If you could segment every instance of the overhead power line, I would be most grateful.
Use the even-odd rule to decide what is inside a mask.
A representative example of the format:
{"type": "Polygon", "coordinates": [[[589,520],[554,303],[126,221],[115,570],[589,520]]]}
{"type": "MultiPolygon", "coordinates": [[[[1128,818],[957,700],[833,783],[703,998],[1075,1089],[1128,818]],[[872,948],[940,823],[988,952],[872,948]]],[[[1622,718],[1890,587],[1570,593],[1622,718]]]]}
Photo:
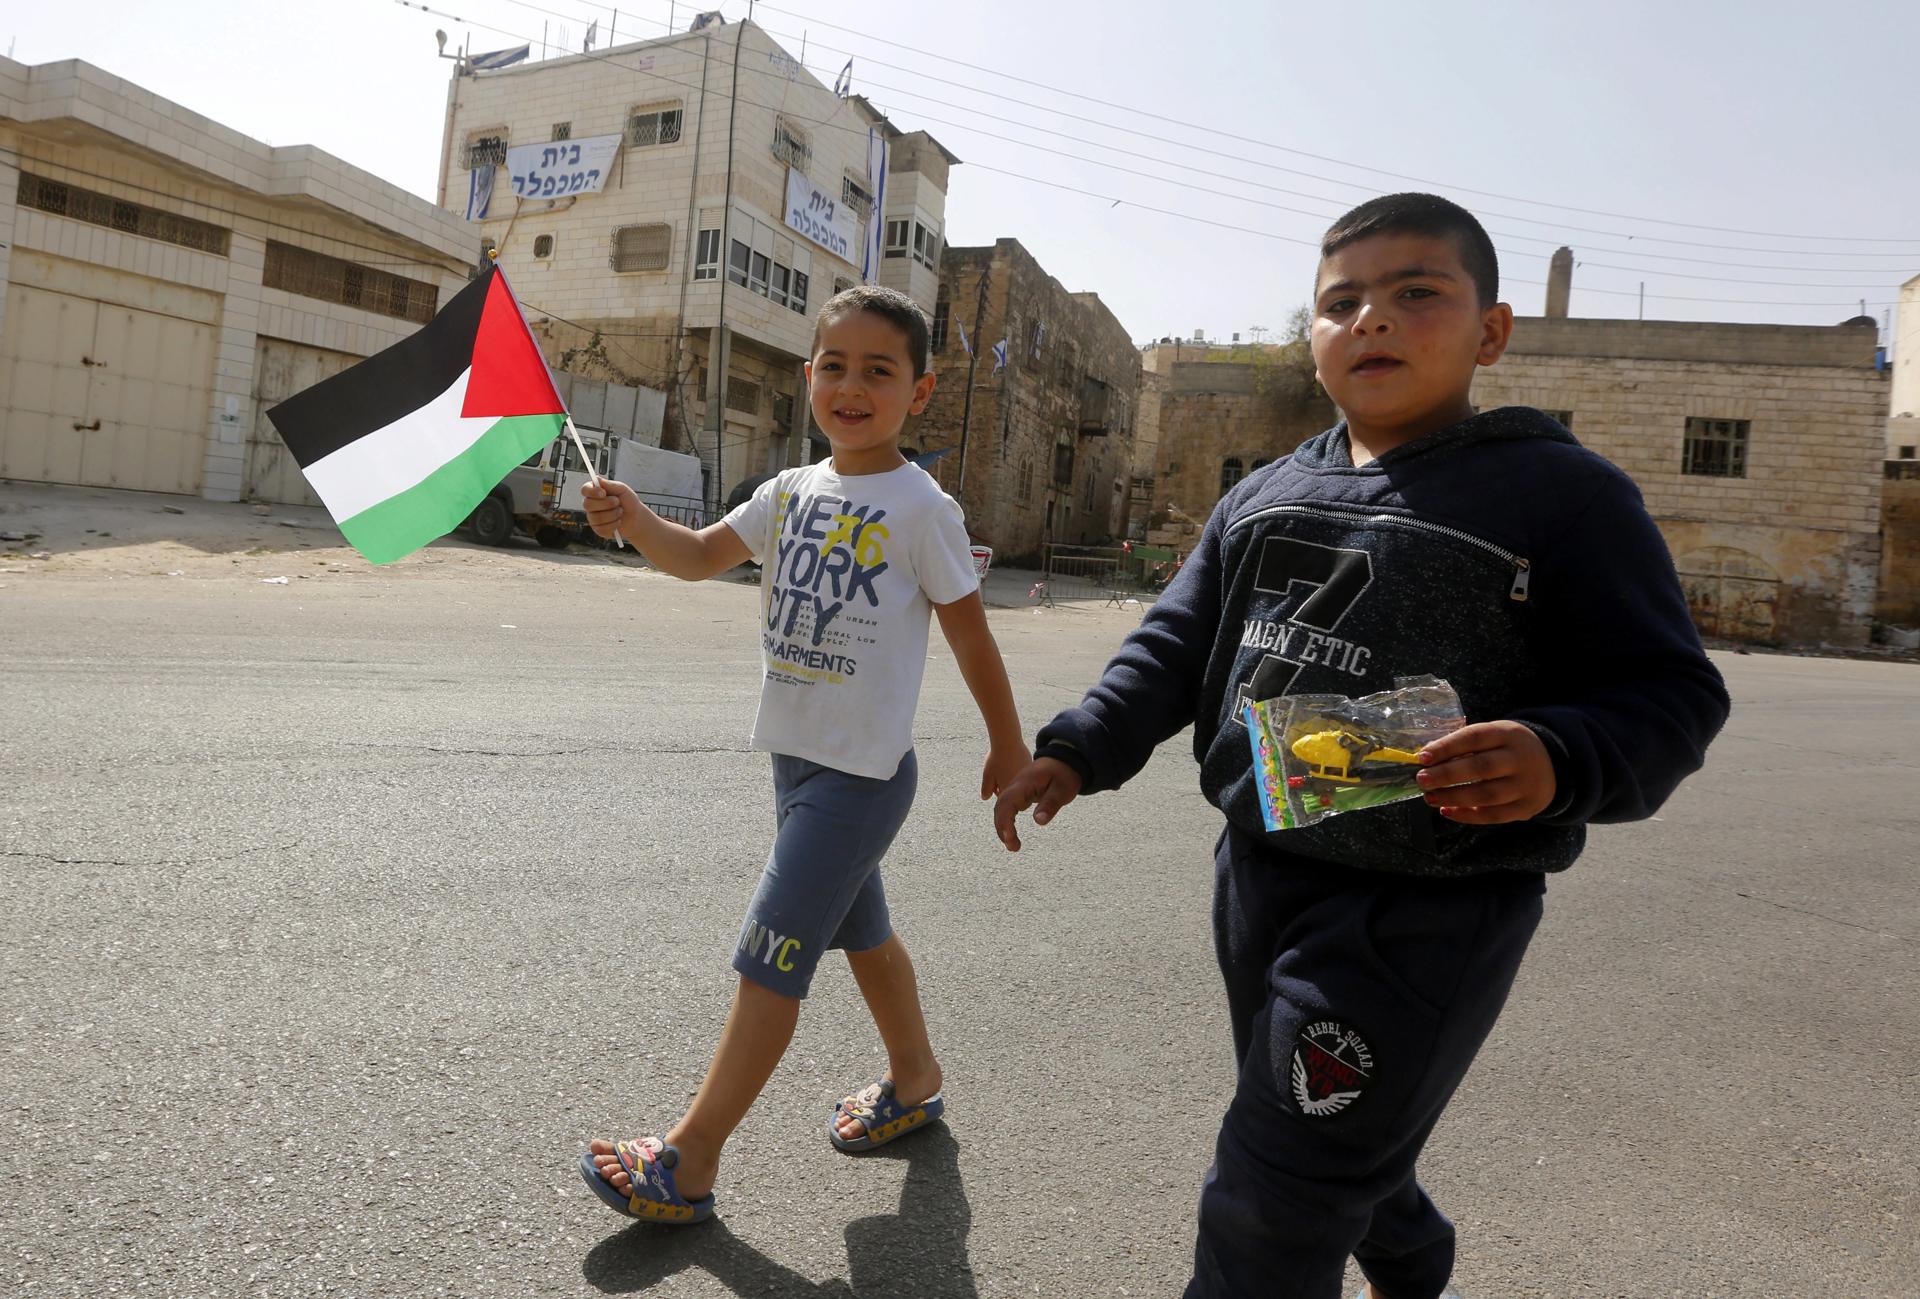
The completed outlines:
{"type": "MultiPolygon", "coordinates": [[[[1124,205],[1191,222],[1304,246],[1318,247],[1318,240],[1294,237],[1168,208],[1138,202],[1128,198],[1087,190],[1015,171],[970,161],[967,166],[1021,181],[1098,198],[1116,206],[1124,205]]],[[[1823,308],[1856,305],[1852,302],[1811,302],[1733,298],[1717,298],[1667,294],[1645,294],[1649,299],[1734,305],[1814,307],[1823,308]]],[[[775,112],[784,112],[808,124],[864,138],[865,129],[844,126],[827,119],[820,119],[743,95],[742,100],[752,106],[775,112]]],[[[466,22],[517,40],[531,41],[526,35],[494,24],[473,21],[411,0],[396,0],[409,7],[457,22],[466,22]]],[[[692,91],[702,89],[698,85],[655,71],[625,65],[623,69],[654,81],[692,91]]],[[[568,56],[622,67],[621,61],[625,56],[610,52],[603,54],[587,52],[568,56]]],[[[1581,285],[1581,291],[1621,296],[1640,297],[1639,291],[1627,289],[1612,290],[1581,285]]],[[[1299,212],[1245,196],[1222,195],[1237,200],[1299,212]]],[[[1671,274],[1659,268],[1628,268],[1635,273],[1652,275],[1671,274]]],[[[1544,282],[1514,277],[1508,282],[1543,286],[1544,282]]],[[[1841,289],[1844,285],[1800,285],[1810,289],[1841,289]]],[[[1898,286],[1872,286],[1868,292],[1890,291],[1898,286]]],[[[525,0],[509,0],[525,7],[536,8],[525,0]]],[[[1093,160],[1083,160],[1097,166],[1113,166],[1093,160]]],[[[1042,147],[1012,141],[1021,147],[1038,148],[1042,147]]],[[[758,69],[747,68],[749,72],[765,76],[758,69]]],[[[1510,253],[1519,256],[1538,256],[1530,253],[1510,253]]],[[[1163,179],[1148,176],[1158,183],[1167,184],[1163,179]]],[[[1321,214],[1303,213],[1319,219],[1321,214]]],[[[1873,305],[1890,305],[1877,302],[1873,305]]]]}
{"type": "MultiPolygon", "coordinates": [[[[1465,193],[1611,219],[1746,236],[1824,242],[1905,243],[1920,251],[1920,236],[1890,237],[1807,235],[1751,230],[1611,212],[1490,191],[1405,174],[1291,147],[1204,124],[1169,118],[1165,114],[1064,89],[1059,86],[878,37],[870,33],[763,2],[759,7],[867,40],[1112,109],[1166,121],[1174,125],[1298,156],[1417,184],[1437,186],[1465,193]]],[[[839,49],[835,52],[859,55],[857,51],[839,49]]]]}

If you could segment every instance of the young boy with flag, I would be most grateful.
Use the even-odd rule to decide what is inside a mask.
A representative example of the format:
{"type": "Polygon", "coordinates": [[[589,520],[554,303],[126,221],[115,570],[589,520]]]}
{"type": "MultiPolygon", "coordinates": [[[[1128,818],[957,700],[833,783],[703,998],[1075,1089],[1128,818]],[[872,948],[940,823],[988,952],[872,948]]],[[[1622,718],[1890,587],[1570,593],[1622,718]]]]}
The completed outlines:
{"type": "Polygon", "coordinates": [[[985,619],[959,506],[898,450],[904,421],[925,408],[934,390],[927,319],[911,299],[891,289],[863,285],[835,296],[820,310],[807,376],[811,413],[833,448],[830,461],[780,472],[722,521],[698,532],[657,517],[626,484],[610,481],[583,489],[589,521],[602,537],[625,536],[658,568],[686,580],[708,579],[752,558],[763,567],[760,632],[764,656],[762,692],[752,743],[772,754],[778,832],[732,959],[740,982],[709,1071],[688,1111],[660,1137],[593,1142],[579,1165],[588,1187],[615,1210],[647,1221],[680,1224],[710,1217],[721,1151],[787,1049],[816,966],[827,948],[842,948],[888,1052],[889,1068],[877,1082],[839,1101],[827,1137],[844,1152],[873,1150],[940,1116],[942,1074],[927,1035],[911,960],[889,917],[878,865],[914,799],[917,767],[910,734],[925,661],[929,614],[936,615],[989,731],[980,796],[990,798],[1028,761],[1006,673],[985,619]]]}

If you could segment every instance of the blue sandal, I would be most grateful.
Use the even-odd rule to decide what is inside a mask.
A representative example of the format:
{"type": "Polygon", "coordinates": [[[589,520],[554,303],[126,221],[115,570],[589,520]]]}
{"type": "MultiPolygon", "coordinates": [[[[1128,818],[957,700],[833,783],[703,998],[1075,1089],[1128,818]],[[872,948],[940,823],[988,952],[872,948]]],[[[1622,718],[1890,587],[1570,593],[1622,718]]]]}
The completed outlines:
{"type": "Polygon", "coordinates": [[[861,1153],[875,1149],[901,1137],[942,1116],[944,1109],[943,1096],[937,1093],[910,1109],[896,1100],[893,1080],[883,1078],[856,1095],[850,1096],[838,1103],[828,1125],[829,1138],[837,1149],[849,1153],[861,1153]],[[840,1135],[836,1124],[843,1117],[851,1117],[864,1124],[866,1131],[862,1137],[848,1139],[840,1135]]]}
{"type": "Polygon", "coordinates": [[[683,1198],[676,1188],[674,1171],[680,1155],[676,1148],[657,1138],[615,1142],[615,1154],[628,1176],[633,1193],[625,1196],[601,1176],[590,1149],[581,1155],[580,1170],[588,1187],[613,1210],[640,1220],[670,1225],[686,1225],[706,1220],[714,1213],[714,1198],[711,1193],[694,1201],[683,1198]]]}

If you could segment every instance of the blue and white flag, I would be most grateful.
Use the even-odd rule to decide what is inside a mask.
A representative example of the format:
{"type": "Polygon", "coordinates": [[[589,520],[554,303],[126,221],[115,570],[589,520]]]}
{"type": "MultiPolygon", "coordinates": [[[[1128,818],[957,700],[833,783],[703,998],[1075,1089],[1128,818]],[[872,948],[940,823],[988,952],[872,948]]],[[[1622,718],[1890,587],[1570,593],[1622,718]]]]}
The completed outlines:
{"type": "Polygon", "coordinates": [[[1008,340],[1004,338],[997,343],[991,348],[995,361],[994,373],[997,373],[1006,367],[1008,360],[1008,340]]]}
{"type": "Polygon", "coordinates": [[[477,70],[487,70],[505,68],[526,60],[530,57],[531,45],[527,45],[468,56],[468,63],[471,68],[477,70]]]}
{"type": "Polygon", "coordinates": [[[493,165],[473,167],[470,172],[469,194],[466,215],[467,221],[481,221],[486,219],[489,211],[496,169],[493,165]]]}
{"type": "Polygon", "coordinates": [[[962,323],[956,317],[953,322],[963,348],[970,357],[974,356],[973,348],[962,323]]]}
{"type": "Polygon", "coordinates": [[[873,188],[872,210],[868,215],[862,257],[862,282],[869,285],[877,283],[883,255],[887,176],[890,147],[887,139],[876,129],[870,127],[867,153],[868,175],[873,188]]]}
{"type": "Polygon", "coordinates": [[[583,52],[590,52],[593,48],[597,38],[597,18],[589,26],[585,35],[583,47],[583,52]]]}
{"type": "Polygon", "coordinates": [[[716,10],[696,14],[688,31],[697,32],[709,26],[724,25],[726,20],[720,11],[716,10]]]}
{"type": "Polygon", "coordinates": [[[837,78],[833,89],[836,96],[845,98],[851,91],[853,59],[850,57],[837,78]]]}

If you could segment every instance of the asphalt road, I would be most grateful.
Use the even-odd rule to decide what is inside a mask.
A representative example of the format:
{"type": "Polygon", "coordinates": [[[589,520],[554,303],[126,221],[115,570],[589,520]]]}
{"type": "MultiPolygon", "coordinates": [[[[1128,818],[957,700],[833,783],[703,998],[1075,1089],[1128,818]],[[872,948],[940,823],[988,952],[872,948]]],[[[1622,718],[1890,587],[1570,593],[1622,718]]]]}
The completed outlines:
{"type": "MultiPolygon", "coordinates": [[[[729,1150],[717,1223],[675,1234],[614,1218],[580,1187],[574,1164],[586,1136],[663,1129],[698,1085],[731,990],[728,955],[772,828],[767,762],[744,748],[756,688],[750,586],[687,586],[616,562],[524,551],[473,562],[310,568],[288,585],[263,583],[256,562],[183,572],[38,571],[0,584],[0,931],[7,1122],[0,1148],[0,1291],[15,1295],[704,1296],[1145,1296],[1177,1294],[1187,1274],[1196,1190],[1232,1082],[1207,920],[1214,816],[1177,741],[1126,791],[1076,804],[1016,858],[999,849],[976,799],[981,728],[944,648],[936,648],[920,715],[921,798],[889,864],[889,894],[916,961],[947,1078],[949,1124],[865,1161],[837,1156],[823,1136],[833,1099],[875,1077],[884,1060],[844,967],[825,967],[789,1056],[729,1150]]],[[[1737,712],[1710,763],[1652,823],[1597,831],[1586,859],[1549,888],[1547,914],[1507,1013],[1429,1147],[1422,1175],[1462,1231],[1457,1283],[1466,1296],[1847,1296],[1912,1293],[1920,1270],[1920,903],[1915,890],[1920,667],[1727,655],[1737,712]]],[[[1029,727],[1077,697],[1133,617],[1123,611],[1008,609],[993,614],[1029,727]]]]}

